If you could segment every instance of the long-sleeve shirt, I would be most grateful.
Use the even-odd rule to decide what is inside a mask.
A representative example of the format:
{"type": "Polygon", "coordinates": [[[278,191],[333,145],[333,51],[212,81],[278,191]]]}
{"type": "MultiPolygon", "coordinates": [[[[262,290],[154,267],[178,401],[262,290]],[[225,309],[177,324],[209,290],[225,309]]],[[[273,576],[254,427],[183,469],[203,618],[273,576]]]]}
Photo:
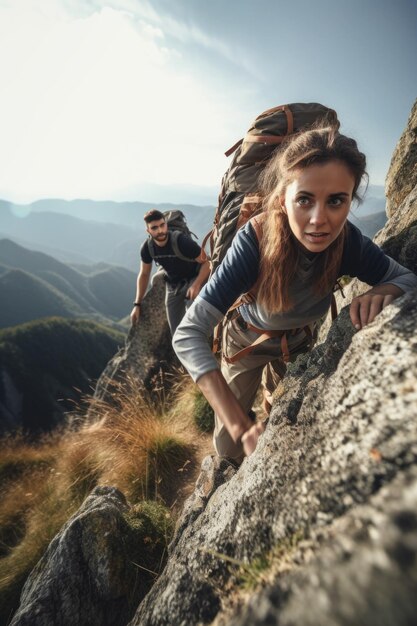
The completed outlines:
{"type": "MultiPolygon", "coordinates": [[[[195,381],[205,373],[219,368],[217,361],[211,351],[207,340],[214,328],[238,297],[249,291],[258,278],[260,257],[258,240],[252,226],[249,221],[236,235],[228,252],[223,261],[197,298],[184,317],[174,336],[173,343],[177,355],[195,381]]],[[[331,302],[331,291],[323,296],[316,294],[311,283],[315,265],[320,261],[320,253],[300,252],[300,260],[297,272],[290,287],[290,296],[293,303],[291,310],[278,313],[270,313],[256,301],[241,305],[239,310],[244,320],[261,329],[284,330],[303,327],[323,317],[328,310],[331,302]]],[[[389,283],[397,286],[405,292],[417,286],[417,276],[386,255],[382,250],[348,221],[348,226],[339,273],[339,277],[346,275],[356,277],[372,286],[389,283]]]]}

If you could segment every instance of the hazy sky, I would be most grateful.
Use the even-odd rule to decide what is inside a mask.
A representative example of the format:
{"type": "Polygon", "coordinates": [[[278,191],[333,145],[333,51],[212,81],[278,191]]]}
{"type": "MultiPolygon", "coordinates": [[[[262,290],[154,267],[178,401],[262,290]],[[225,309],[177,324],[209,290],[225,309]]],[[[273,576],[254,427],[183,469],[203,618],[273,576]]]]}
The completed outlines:
{"type": "Polygon", "coordinates": [[[417,91],[417,2],[411,0],[41,0],[0,0],[0,197],[20,203],[46,197],[142,200],[138,187],[142,184],[218,187],[228,161],[223,152],[242,136],[254,117],[263,110],[287,102],[320,102],[337,109],[344,133],[353,135],[367,155],[372,184],[383,184],[394,146],[403,130],[417,91]]]}

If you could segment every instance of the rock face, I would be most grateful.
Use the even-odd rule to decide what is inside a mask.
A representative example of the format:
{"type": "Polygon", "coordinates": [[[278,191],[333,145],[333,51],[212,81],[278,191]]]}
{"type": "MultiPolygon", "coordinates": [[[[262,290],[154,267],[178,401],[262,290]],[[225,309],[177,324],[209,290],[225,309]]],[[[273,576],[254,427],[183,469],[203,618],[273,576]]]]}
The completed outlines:
{"type": "MultiPolygon", "coordinates": [[[[348,524],[347,517],[360,504],[367,503],[384,486],[408,471],[417,462],[417,424],[415,418],[417,395],[417,294],[404,297],[386,310],[366,330],[354,334],[346,309],[332,327],[327,342],[291,366],[280,390],[281,398],[275,403],[269,424],[255,453],[245,461],[235,476],[216,490],[199,517],[182,531],[163,574],[143,602],[132,623],[149,626],[210,623],[220,610],[225,598],[222,593],[232,577],[227,561],[213,552],[248,563],[298,533],[313,540],[313,552],[318,551],[319,547],[312,533],[325,526],[331,539],[331,527],[338,521],[348,524]]],[[[287,606],[299,588],[296,582],[279,577],[276,598],[278,607],[287,606]]],[[[359,569],[368,565],[361,561],[372,548],[372,535],[366,544],[366,538],[352,554],[359,569]]],[[[340,603],[347,602],[340,612],[349,612],[350,597],[339,598],[334,594],[322,602],[335,601],[329,609],[329,615],[338,615],[340,603]]],[[[417,587],[410,582],[410,572],[404,570],[402,582],[411,594],[408,600],[414,607],[417,587]]],[[[417,528],[411,533],[409,557],[414,568],[417,563],[417,528]]],[[[295,624],[309,623],[310,603],[304,603],[295,624]]],[[[413,509],[399,498],[398,508],[406,517],[413,509]]],[[[336,545],[332,558],[341,563],[346,557],[336,545]]],[[[410,477],[410,491],[417,492],[417,476],[414,472],[410,477]]],[[[332,621],[328,624],[366,624],[360,621],[332,621]]],[[[323,572],[329,581],[328,592],[332,587],[331,579],[336,570],[323,572]]],[[[258,614],[258,623],[281,623],[278,608],[275,622],[264,622],[258,614]]],[[[383,606],[372,623],[382,623],[383,606]]],[[[381,555],[382,567],[389,567],[390,561],[381,555]]]]}
{"type": "Polygon", "coordinates": [[[392,159],[386,182],[387,204],[387,210],[389,218],[384,228],[379,232],[375,238],[376,243],[382,247],[386,253],[417,273],[417,133],[417,100],[411,112],[407,127],[397,146],[392,159]]]}
{"type": "Polygon", "coordinates": [[[130,510],[123,495],[115,489],[106,487],[97,487],[87,499],[77,513],[65,525],[51,543],[47,551],[31,573],[23,589],[20,607],[11,622],[12,626],[68,626],[73,624],[88,626],[114,626],[126,624],[138,603],[151,586],[152,578],[146,568],[139,569],[137,563],[143,563],[141,554],[147,553],[146,563],[149,569],[149,547],[145,544],[154,540],[155,550],[154,559],[157,564],[163,555],[163,546],[159,546],[146,515],[138,513],[135,523],[129,523],[130,510]]]}
{"type": "MultiPolygon", "coordinates": [[[[412,109],[407,126],[395,149],[386,181],[387,205],[387,211],[389,218],[383,229],[378,232],[374,240],[387,254],[417,274],[417,127],[417,100],[412,109]]],[[[344,297],[338,292],[335,297],[339,311],[355,297],[367,290],[368,286],[354,279],[344,290],[344,297]]],[[[320,340],[324,341],[330,326],[330,314],[320,332],[320,340]]]]}
{"type": "MultiPolygon", "coordinates": [[[[332,326],[325,341],[291,366],[277,391],[269,424],[254,454],[247,458],[237,473],[223,473],[224,482],[205,501],[197,491],[186,506],[175,535],[166,569],[140,606],[130,625],[165,626],[209,624],[241,626],[274,624],[281,625],[359,626],[367,624],[408,626],[415,622],[417,608],[417,335],[417,291],[396,300],[362,331],[355,333],[346,307],[332,326]],[[229,603],[239,578],[230,561],[246,564],[288,543],[294,546],[283,568],[271,557],[271,578],[262,591],[254,593],[248,602],[229,603]]],[[[388,177],[388,188],[393,190],[390,199],[390,219],[378,238],[390,254],[416,271],[417,247],[414,242],[417,213],[415,181],[410,189],[410,172],[415,170],[415,155],[412,138],[416,125],[414,107],[409,126],[402,138],[388,177]]],[[[364,287],[354,280],[347,290],[345,304],[364,287]]]]}
{"type": "Polygon", "coordinates": [[[293,557],[298,566],[291,574],[283,576],[265,590],[252,598],[244,611],[227,622],[228,626],[261,626],[268,624],[315,626],[330,626],[335,624],[393,626],[407,626],[415,623],[417,575],[415,563],[417,546],[416,542],[417,520],[417,473],[415,467],[402,471],[389,486],[382,488],[376,496],[371,497],[368,504],[356,507],[329,526],[314,530],[308,546],[301,547],[293,557]],[[314,545],[318,554],[311,554],[314,545]]]}
{"type": "Polygon", "coordinates": [[[95,392],[95,397],[100,400],[110,401],[114,391],[113,382],[124,382],[128,379],[142,383],[150,391],[155,384],[154,378],[159,372],[169,370],[176,359],[172,346],[172,342],[166,316],[164,301],[165,285],[160,274],[154,277],[151,288],[144,299],[142,304],[140,321],[136,326],[131,328],[124,348],[120,350],[110,362],[98,380],[95,392]]]}
{"type": "Polygon", "coordinates": [[[390,218],[399,213],[399,208],[407,197],[417,185],[417,100],[412,109],[411,113],[407,126],[394,151],[386,181],[385,189],[387,198],[387,215],[390,218]]]}

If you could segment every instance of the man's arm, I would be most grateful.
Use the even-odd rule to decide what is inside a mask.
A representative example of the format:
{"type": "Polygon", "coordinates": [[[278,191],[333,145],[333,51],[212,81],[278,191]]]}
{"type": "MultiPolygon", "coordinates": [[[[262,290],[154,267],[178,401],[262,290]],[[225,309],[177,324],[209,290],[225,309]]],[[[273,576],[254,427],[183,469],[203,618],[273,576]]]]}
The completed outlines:
{"type": "Polygon", "coordinates": [[[137,280],[135,303],[140,303],[134,306],[130,315],[132,324],[138,323],[140,315],[140,305],[146,293],[149,282],[152,267],[152,263],[146,263],[142,260],[137,280]]]}

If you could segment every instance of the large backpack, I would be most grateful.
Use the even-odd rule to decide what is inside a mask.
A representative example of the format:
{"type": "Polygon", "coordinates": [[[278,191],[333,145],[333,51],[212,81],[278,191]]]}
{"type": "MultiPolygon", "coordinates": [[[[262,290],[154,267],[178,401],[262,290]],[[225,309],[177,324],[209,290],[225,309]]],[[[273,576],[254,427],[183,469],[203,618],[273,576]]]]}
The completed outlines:
{"type": "Polygon", "coordinates": [[[291,134],[310,127],[319,120],[325,118],[333,125],[337,123],[337,115],[334,110],[317,103],[296,103],[278,106],[263,112],[254,120],[244,138],[239,141],[226,152],[226,157],[234,153],[231,164],[223,176],[213,228],[203,241],[203,248],[209,238],[210,246],[211,268],[213,272],[223,259],[237,230],[255,214],[262,211],[262,198],[259,194],[259,184],[260,174],[285,137],[291,134]]]}
{"type": "MultiPolygon", "coordinates": [[[[171,210],[163,213],[166,222],[168,226],[170,242],[172,246],[175,256],[182,260],[189,262],[194,262],[194,259],[191,259],[183,255],[180,250],[178,244],[178,237],[182,233],[190,237],[197,239],[196,235],[191,232],[187,224],[185,216],[181,210],[171,210]]],[[[148,237],[148,249],[151,257],[153,261],[157,253],[152,237],[148,237]]]]}

